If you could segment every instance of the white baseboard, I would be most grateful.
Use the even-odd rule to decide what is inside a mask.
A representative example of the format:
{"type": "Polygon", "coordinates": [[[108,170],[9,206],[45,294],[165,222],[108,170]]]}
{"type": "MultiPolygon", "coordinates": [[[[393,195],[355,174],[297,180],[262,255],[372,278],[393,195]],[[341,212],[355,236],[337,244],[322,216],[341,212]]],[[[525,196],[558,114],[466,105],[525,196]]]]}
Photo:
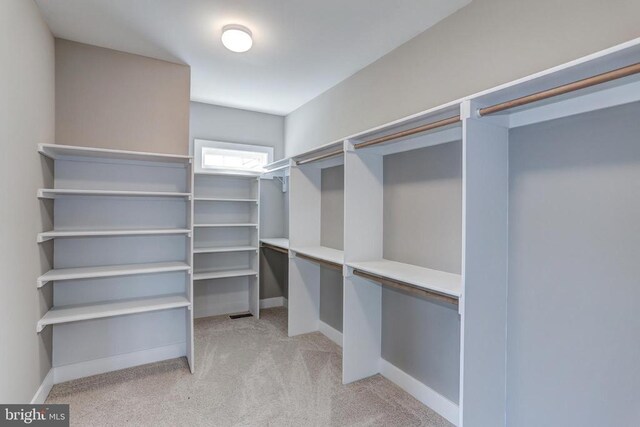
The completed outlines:
{"type": "Polygon", "coordinates": [[[327,324],[325,322],[319,321],[318,330],[327,337],[341,347],[343,346],[343,336],[342,332],[341,332],[327,324]]]}
{"type": "Polygon", "coordinates": [[[283,297],[283,306],[286,308],[288,308],[288,299],[283,297]]]}
{"type": "Polygon", "coordinates": [[[76,379],[131,367],[180,357],[186,355],[186,345],[184,342],[176,344],[129,353],[67,365],[59,366],[52,369],[53,373],[53,384],[56,384],[76,379]]]}
{"type": "Polygon", "coordinates": [[[42,382],[31,401],[31,404],[43,404],[48,396],[54,384],[54,370],[52,367],[49,371],[42,382]]]}
{"type": "Polygon", "coordinates": [[[459,424],[459,406],[398,368],[381,358],[380,363],[380,373],[385,377],[396,384],[421,402],[442,416],[455,425],[459,424]]]}
{"type": "Polygon", "coordinates": [[[282,307],[284,304],[284,297],[272,297],[274,298],[261,299],[260,302],[260,309],[264,309],[278,307],[282,307]]]}

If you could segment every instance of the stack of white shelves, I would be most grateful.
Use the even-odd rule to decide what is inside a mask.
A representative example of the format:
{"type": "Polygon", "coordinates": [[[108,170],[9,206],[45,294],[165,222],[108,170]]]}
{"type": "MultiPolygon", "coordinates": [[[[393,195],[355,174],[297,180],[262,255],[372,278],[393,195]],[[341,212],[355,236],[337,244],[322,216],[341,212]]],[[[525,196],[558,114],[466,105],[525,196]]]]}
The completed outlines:
{"type": "Polygon", "coordinates": [[[48,326],[53,326],[53,365],[65,380],[172,357],[187,356],[192,373],[194,369],[193,346],[191,225],[191,157],[71,146],[43,144],[37,148],[40,154],[54,161],[54,188],[40,189],[36,196],[44,202],[53,204],[53,230],[38,233],[37,242],[52,247],[54,268],[37,278],[37,287],[53,286],[53,307],[37,322],[36,329],[41,332],[48,326]],[[152,323],[159,333],[149,334],[148,327],[152,323]],[[140,333],[153,338],[139,340],[140,333]]]}
{"type": "Polygon", "coordinates": [[[254,173],[239,173],[231,171],[204,171],[194,173],[194,240],[193,253],[195,261],[194,280],[196,284],[196,317],[201,317],[247,311],[257,318],[259,317],[259,271],[258,267],[259,233],[259,200],[260,194],[259,175],[254,173]]]}

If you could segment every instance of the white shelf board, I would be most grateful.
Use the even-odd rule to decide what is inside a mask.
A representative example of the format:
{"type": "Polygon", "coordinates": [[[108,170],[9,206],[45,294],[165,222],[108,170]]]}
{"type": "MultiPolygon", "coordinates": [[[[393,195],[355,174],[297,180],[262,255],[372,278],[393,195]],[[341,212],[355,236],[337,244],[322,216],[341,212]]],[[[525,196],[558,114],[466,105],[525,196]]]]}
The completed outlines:
{"type": "Polygon", "coordinates": [[[224,270],[206,271],[198,272],[194,273],[193,278],[194,281],[201,280],[215,279],[236,277],[251,276],[259,274],[257,271],[250,269],[236,269],[234,270],[224,270]]]}
{"type": "Polygon", "coordinates": [[[224,198],[218,198],[198,197],[194,197],[195,202],[196,201],[217,202],[246,202],[257,203],[258,201],[257,199],[249,198],[244,199],[224,198]]]}
{"type": "Polygon", "coordinates": [[[185,198],[190,199],[192,193],[172,192],[144,191],[131,191],[109,190],[95,190],[73,189],[39,189],[37,195],[38,198],[43,199],[54,199],[60,196],[107,196],[130,197],[166,197],[185,198]]]}
{"type": "Polygon", "coordinates": [[[39,233],[37,239],[39,243],[56,238],[71,238],[94,237],[134,236],[157,235],[189,235],[192,231],[188,229],[135,229],[133,230],[55,230],[39,233]]]}
{"type": "Polygon", "coordinates": [[[86,304],[54,307],[45,314],[37,323],[37,332],[41,332],[45,326],[94,319],[163,310],[186,307],[190,307],[190,303],[185,295],[170,295],[161,297],[129,299],[104,303],[86,304]]]}
{"type": "Polygon", "coordinates": [[[159,273],[179,271],[189,271],[191,267],[186,262],[162,262],[160,263],[130,264],[118,265],[73,268],[53,269],[44,274],[37,279],[38,287],[41,287],[50,281],[71,280],[123,276],[159,273]]]}
{"type": "Polygon", "coordinates": [[[344,264],[344,251],[335,249],[322,246],[314,246],[312,247],[306,247],[292,248],[291,250],[294,252],[331,262],[337,264],[344,264]]]}
{"type": "Polygon", "coordinates": [[[289,167],[290,159],[291,158],[283,158],[283,159],[276,161],[275,161],[264,166],[264,171],[265,173],[270,172],[274,172],[278,170],[284,169],[289,167]]]}
{"type": "Polygon", "coordinates": [[[287,238],[264,238],[260,239],[261,242],[266,244],[284,249],[289,249],[289,239],[287,238]]]}
{"type": "Polygon", "coordinates": [[[254,246],[229,246],[227,247],[211,247],[193,248],[194,254],[219,253],[238,252],[245,252],[256,251],[259,249],[254,246]]]}
{"type": "Polygon", "coordinates": [[[396,280],[402,282],[410,284],[416,287],[433,291],[458,298],[461,297],[462,282],[461,275],[431,269],[398,262],[381,259],[380,260],[359,262],[351,262],[347,263],[348,266],[374,275],[396,280]]]}
{"type": "Polygon", "coordinates": [[[218,176],[236,178],[241,178],[258,179],[262,173],[260,172],[233,171],[218,170],[212,170],[208,172],[194,172],[194,176],[218,176]]]}
{"type": "Polygon", "coordinates": [[[69,146],[56,144],[39,144],[38,149],[38,153],[55,160],[63,159],[90,158],[135,161],[146,161],[171,163],[188,164],[192,162],[192,157],[183,155],[162,154],[145,152],[139,152],[109,149],[84,147],[69,146]]]}
{"type": "Polygon", "coordinates": [[[256,227],[259,225],[255,223],[216,223],[214,224],[194,224],[195,229],[196,228],[201,228],[222,227],[256,227]]]}

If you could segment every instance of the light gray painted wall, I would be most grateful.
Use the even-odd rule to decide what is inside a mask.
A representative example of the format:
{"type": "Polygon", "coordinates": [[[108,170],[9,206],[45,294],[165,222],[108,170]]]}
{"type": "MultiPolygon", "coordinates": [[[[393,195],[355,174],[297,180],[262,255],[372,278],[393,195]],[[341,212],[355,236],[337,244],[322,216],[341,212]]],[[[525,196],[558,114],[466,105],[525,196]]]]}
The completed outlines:
{"type": "MultiPolygon", "coordinates": [[[[284,151],[284,117],[280,116],[225,107],[195,102],[190,102],[190,150],[193,151],[193,139],[202,139],[241,143],[274,147],[274,160],[282,159],[284,151]]],[[[287,215],[285,211],[285,197],[277,180],[261,180],[261,194],[260,219],[262,228],[260,232],[262,237],[283,237],[288,227],[287,215]]],[[[282,267],[282,261],[275,254],[261,254],[260,298],[262,299],[286,295],[287,281],[286,275],[288,270],[282,267]]]]}
{"type": "Polygon", "coordinates": [[[190,102],[190,143],[191,147],[194,139],[202,139],[241,143],[274,147],[274,160],[280,160],[284,155],[284,117],[280,116],[244,110],[194,102],[190,102]]]}
{"type": "Polygon", "coordinates": [[[640,147],[637,140],[640,133],[640,103],[513,130],[510,134],[509,283],[508,295],[507,406],[508,425],[523,427],[532,426],[623,426],[640,425],[640,409],[637,398],[640,381],[640,318],[637,307],[640,296],[640,266],[638,259],[640,244],[640,147]]]}
{"type": "MultiPolygon", "coordinates": [[[[341,165],[322,170],[321,177],[321,245],[342,250],[344,243],[344,166],[341,165]]],[[[321,268],[320,278],[321,282],[320,295],[320,320],[342,332],[343,318],[343,299],[342,272],[327,268],[321,268]]]]}
{"type": "MultiPolygon", "coordinates": [[[[383,242],[385,259],[456,273],[461,272],[462,199],[462,142],[454,142],[387,156],[384,160],[384,229],[383,242]]],[[[384,288],[382,299],[382,357],[454,402],[459,402],[459,376],[460,328],[459,317],[456,308],[384,288]]]]}
{"type": "Polygon", "coordinates": [[[54,39],[42,19],[34,1],[7,0],[0,2],[0,102],[0,138],[4,152],[0,164],[0,269],[2,273],[0,307],[0,403],[29,403],[51,367],[51,327],[38,336],[35,330],[36,321],[46,312],[51,303],[51,290],[37,291],[35,282],[36,278],[51,267],[51,245],[40,247],[36,242],[36,233],[51,226],[51,204],[40,203],[36,198],[36,189],[52,184],[52,164],[41,159],[36,151],[37,143],[53,143],[55,130],[54,97],[54,39]]]}
{"type": "Polygon", "coordinates": [[[638,21],[640,14],[640,2],[633,0],[604,1],[600,0],[473,0],[470,4],[288,115],[286,130],[286,154],[292,155],[355,133],[530,74],[640,36],[638,21]]]}

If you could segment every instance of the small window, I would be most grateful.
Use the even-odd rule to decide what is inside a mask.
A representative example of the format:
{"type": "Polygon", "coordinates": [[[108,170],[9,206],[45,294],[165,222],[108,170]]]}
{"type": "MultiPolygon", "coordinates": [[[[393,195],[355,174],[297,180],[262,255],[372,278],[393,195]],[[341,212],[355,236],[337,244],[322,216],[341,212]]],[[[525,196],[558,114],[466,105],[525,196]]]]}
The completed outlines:
{"type": "Polygon", "coordinates": [[[273,155],[273,147],[267,147],[243,144],[201,140],[194,140],[194,153],[196,160],[196,167],[203,172],[217,170],[235,171],[254,172],[259,173],[264,171],[264,166],[272,161],[273,155]]]}

